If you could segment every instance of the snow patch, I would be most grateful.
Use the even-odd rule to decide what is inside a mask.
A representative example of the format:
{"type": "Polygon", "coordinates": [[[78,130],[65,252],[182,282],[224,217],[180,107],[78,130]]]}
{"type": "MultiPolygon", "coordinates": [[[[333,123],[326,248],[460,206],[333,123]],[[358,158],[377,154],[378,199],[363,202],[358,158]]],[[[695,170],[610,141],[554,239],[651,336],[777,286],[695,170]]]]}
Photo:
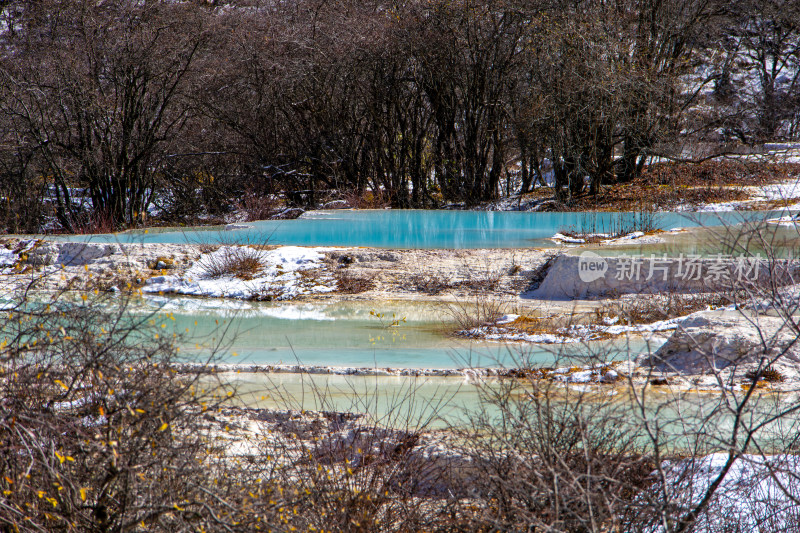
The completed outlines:
{"type": "MultiPolygon", "coordinates": [[[[800,457],[793,455],[750,455],[746,454],[736,460],[717,489],[709,505],[708,510],[699,516],[696,531],[704,532],[724,530],[730,518],[734,516],[741,531],[792,531],[797,524],[798,510],[795,502],[799,495],[797,480],[800,470],[800,457]]],[[[675,495],[675,501],[685,508],[697,505],[713,482],[718,478],[729,458],[728,453],[715,453],[704,457],[664,462],[662,468],[666,474],[667,482],[675,495]]],[[[654,526],[648,531],[661,532],[661,526],[654,526]]],[[[652,490],[659,490],[660,484],[656,484],[652,490]]]]}
{"type": "Polygon", "coordinates": [[[659,321],[648,324],[622,325],[618,323],[620,317],[604,318],[604,325],[576,325],[560,328],[553,334],[547,333],[533,334],[517,331],[512,328],[498,326],[510,324],[513,320],[502,322],[498,321],[496,326],[482,326],[459,332],[460,335],[472,338],[479,338],[492,341],[520,342],[550,344],[560,344],[590,341],[602,338],[607,335],[619,335],[625,333],[646,334],[667,331],[676,329],[680,323],[691,315],[659,321]]]}
{"type": "Polygon", "coordinates": [[[245,299],[287,300],[302,294],[329,292],[335,290],[335,282],[331,279],[322,278],[318,280],[304,279],[300,272],[321,267],[324,252],[334,248],[307,248],[292,246],[286,246],[268,251],[262,251],[247,247],[235,247],[227,246],[202,256],[193,266],[182,275],[167,275],[150,278],[142,291],[148,293],[167,293],[209,297],[221,297],[245,299]],[[210,267],[223,261],[232,254],[246,253],[251,257],[257,259],[262,266],[251,278],[247,280],[228,275],[213,278],[209,274],[210,267]]]}

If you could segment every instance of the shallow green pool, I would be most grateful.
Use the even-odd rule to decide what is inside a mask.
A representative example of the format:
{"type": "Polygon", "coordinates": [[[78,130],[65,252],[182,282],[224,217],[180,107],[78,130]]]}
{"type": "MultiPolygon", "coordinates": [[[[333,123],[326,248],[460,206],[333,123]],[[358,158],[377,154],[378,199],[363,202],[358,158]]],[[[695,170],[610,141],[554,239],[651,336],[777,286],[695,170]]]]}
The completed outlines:
{"type": "Polygon", "coordinates": [[[200,362],[214,355],[216,362],[250,364],[298,364],[345,367],[390,368],[459,368],[471,366],[548,366],[583,363],[602,358],[626,358],[629,353],[637,354],[647,350],[646,342],[638,338],[559,345],[534,344],[526,346],[459,339],[448,334],[453,328],[446,310],[441,305],[413,302],[348,302],[326,303],[216,301],[194,298],[148,297],[137,308],[141,313],[158,311],[154,319],[184,337],[180,340],[181,352],[186,360],[200,362]]]}

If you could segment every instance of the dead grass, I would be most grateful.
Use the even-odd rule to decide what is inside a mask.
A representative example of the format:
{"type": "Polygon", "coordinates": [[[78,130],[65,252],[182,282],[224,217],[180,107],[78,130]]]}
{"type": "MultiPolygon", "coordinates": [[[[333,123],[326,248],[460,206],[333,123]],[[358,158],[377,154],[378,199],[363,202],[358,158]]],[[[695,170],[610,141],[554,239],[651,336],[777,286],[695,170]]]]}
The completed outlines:
{"type": "MultiPolygon", "coordinates": [[[[619,314],[622,322],[630,325],[637,324],[647,324],[659,321],[672,319],[706,309],[722,307],[732,302],[728,297],[720,293],[694,294],[666,293],[654,295],[639,295],[633,299],[623,301],[619,314]]],[[[598,316],[598,321],[603,317],[598,316]]]]}
{"type": "Polygon", "coordinates": [[[280,211],[283,207],[280,201],[272,195],[263,193],[249,192],[244,195],[242,199],[236,203],[238,209],[245,214],[245,221],[256,221],[269,219],[280,211]]]}
{"type": "Polygon", "coordinates": [[[198,246],[198,250],[202,253],[206,254],[207,253],[211,253],[219,249],[221,245],[211,244],[199,244],[198,246]]]}
{"type": "Polygon", "coordinates": [[[406,287],[416,291],[431,295],[439,294],[444,291],[454,288],[455,286],[451,281],[435,274],[414,274],[408,278],[408,283],[406,287]]]}
{"type": "Polygon", "coordinates": [[[536,334],[547,333],[552,333],[557,327],[551,319],[529,316],[520,316],[512,322],[511,322],[502,326],[507,329],[512,333],[536,334]]]}
{"type": "Polygon", "coordinates": [[[777,383],[782,382],[786,379],[778,370],[772,367],[768,367],[761,370],[760,375],[756,370],[749,371],[744,375],[748,380],[755,381],[763,381],[769,383],[777,383]]]}
{"type": "Polygon", "coordinates": [[[377,194],[370,190],[361,191],[351,190],[340,193],[340,198],[346,202],[350,207],[358,209],[381,209],[391,206],[391,200],[381,190],[377,194]]]}
{"type": "Polygon", "coordinates": [[[506,303],[489,297],[484,294],[477,294],[470,300],[462,300],[444,305],[444,311],[456,323],[458,331],[463,331],[486,325],[494,325],[505,313],[506,303]]]}
{"type": "Polygon", "coordinates": [[[245,246],[226,247],[223,253],[211,256],[206,256],[199,264],[206,277],[214,279],[229,276],[238,278],[244,280],[251,280],[264,266],[257,251],[245,246]]]}
{"type": "Polygon", "coordinates": [[[668,210],[682,204],[694,205],[705,203],[744,201],[750,197],[742,187],[763,185],[782,182],[800,174],[800,164],[753,162],[726,160],[722,161],[708,161],[696,164],[684,163],[666,163],[651,165],[644,170],[640,178],[630,183],[604,186],[597,196],[587,194],[573,199],[568,209],[576,210],[631,211],[643,207],[668,210]]]}
{"type": "Polygon", "coordinates": [[[356,273],[346,268],[341,268],[335,272],[334,276],[336,281],[338,292],[346,294],[356,294],[365,292],[371,290],[375,287],[375,279],[374,275],[369,275],[362,273],[356,273]]]}
{"type": "Polygon", "coordinates": [[[488,292],[496,291],[503,273],[493,273],[485,276],[476,276],[468,275],[465,279],[458,281],[453,281],[435,274],[416,274],[409,277],[405,288],[431,295],[437,295],[443,292],[448,291],[488,292]]]}

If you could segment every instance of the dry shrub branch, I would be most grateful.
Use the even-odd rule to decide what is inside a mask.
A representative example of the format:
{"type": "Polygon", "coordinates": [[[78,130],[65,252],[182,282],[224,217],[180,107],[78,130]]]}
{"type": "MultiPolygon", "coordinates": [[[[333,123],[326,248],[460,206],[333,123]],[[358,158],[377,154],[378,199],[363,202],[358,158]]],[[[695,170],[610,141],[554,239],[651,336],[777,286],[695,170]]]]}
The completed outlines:
{"type": "Polygon", "coordinates": [[[213,520],[205,492],[220,473],[219,455],[211,444],[209,428],[202,424],[202,412],[215,410],[220,401],[198,388],[198,375],[176,376],[171,364],[178,359],[173,339],[153,323],[155,317],[130,314],[125,301],[84,295],[79,299],[61,293],[52,297],[22,298],[6,312],[0,333],[3,339],[0,357],[0,470],[2,474],[0,504],[0,527],[6,530],[41,531],[120,531],[134,528],[188,530],[213,520]]]}

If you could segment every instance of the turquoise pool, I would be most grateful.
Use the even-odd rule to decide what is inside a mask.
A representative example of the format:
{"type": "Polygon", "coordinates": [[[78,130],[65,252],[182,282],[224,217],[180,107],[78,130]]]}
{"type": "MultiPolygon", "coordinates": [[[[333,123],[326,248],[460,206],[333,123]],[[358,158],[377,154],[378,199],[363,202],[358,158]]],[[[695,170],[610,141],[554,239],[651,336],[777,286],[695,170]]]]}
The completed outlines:
{"type": "MultiPolygon", "coordinates": [[[[625,225],[636,215],[629,213],[554,212],[550,213],[416,210],[332,210],[308,212],[299,219],[283,221],[260,221],[227,227],[187,228],[165,228],[131,231],[113,234],[60,237],[54,238],[97,242],[148,243],[242,243],[311,246],[354,246],[413,249],[490,248],[549,247],[556,246],[549,238],[563,228],[587,229],[598,232],[607,232],[625,225]]],[[[688,213],[656,213],[655,224],[662,229],[738,224],[745,220],[758,220],[780,216],[778,212],[740,212],[688,213]]]]}

